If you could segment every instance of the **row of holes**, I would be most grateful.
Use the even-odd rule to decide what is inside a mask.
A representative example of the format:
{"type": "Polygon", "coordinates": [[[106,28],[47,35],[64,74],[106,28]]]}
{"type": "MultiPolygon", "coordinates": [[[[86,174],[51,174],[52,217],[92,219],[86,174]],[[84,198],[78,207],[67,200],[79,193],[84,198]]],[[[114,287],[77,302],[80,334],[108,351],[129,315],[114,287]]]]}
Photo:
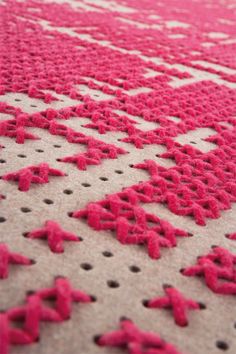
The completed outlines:
{"type": "MultiPolygon", "coordinates": [[[[79,266],[83,269],[87,271],[89,271],[93,269],[93,266],[89,263],[83,263],[79,266]]],[[[117,281],[113,280],[109,280],[107,283],[109,287],[111,287],[116,288],[120,286],[120,285],[117,281]]],[[[129,270],[133,273],[137,273],[141,272],[141,270],[138,266],[134,265],[133,265],[129,267],[129,270]]],[[[107,251],[106,251],[102,253],[103,255],[103,256],[107,257],[109,256],[105,255],[107,251]]]]}
{"type": "MultiPolygon", "coordinates": [[[[114,172],[118,174],[122,174],[125,172],[121,170],[115,170],[114,172]]],[[[27,156],[23,154],[18,154],[17,156],[21,158],[26,158],[27,156]]],[[[108,181],[108,178],[104,177],[100,177],[100,180],[104,181],[108,181]]],[[[6,160],[2,159],[0,159],[0,163],[6,163],[6,160]]],[[[44,152],[44,150],[38,149],[37,149],[34,151],[40,152],[44,152]]],[[[59,161],[60,161],[60,159],[56,159],[59,161]]],[[[59,147],[59,145],[56,146],[59,147]]]]}
{"type": "MultiPolygon", "coordinates": [[[[27,207],[22,207],[20,210],[24,213],[28,213],[32,211],[33,210],[27,207]]],[[[50,199],[44,199],[43,202],[48,205],[50,205],[54,203],[54,201],[50,199]]],[[[73,190],[70,189],[66,189],[62,192],[65,194],[69,195],[73,194],[73,190]]],[[[85,182],[81,184],[81,185],[85,187],[91,187],[91,184],[85,182]]],[[[6,218],[0,216],[0,223],[2,223],[6,221],[6,218]]],[[[121,170],[115,170],[115,173],[119,174],[123,174],[124,172],[121,170]]],[[[108,181],[108,178],[104,177],[100,177],[100,180],[104,181],[108,181]]],[[[17,155],[20,157],[27,157],[24,155],[20,155],[22,156],[17,155]]],[[[134,166],[131,164],[128,166],[132,168],[134,166]]],[[[56,145],[53,146],[57,147],[61,147],[62,146],[56,145]]],[[[1,161],[6,162],[5,160],[0,160],[0,162],[1,164],[1,161]]],[[[43,150],[40,150],[40,152],[43,152],[43,150]]]]}
{"type": "MultiPolygon", "coordinates": [[[[18,154],[17,156],[20,158],[25,158],[28,157],[24,154],[18,154]]],[[[34,151],[41,153],[42,153],[45,151],[41,149],[37,149],[34,151]]],[[[0,163],[6,163],[6,160],[2,159],[0,159],[0,163]]],[[[56,148],[61,148],[61,145],[52,145],[56,148]]]]}
{"type": "MultiPolygon", "coordinates": [[[[21,102],[22,100],[18,98],[14,99],[15,102],[21,102]]],[[[30,107],[38,108],[37,107],[39,106],[31,104],[30,107]]],[[[64,101],[65,100],[61,99],[57,101],[64,102],[64,101]]],[[[44,103],[44,102],[43,101],[43,103],[44,103]]]]}
{"type": "MultiPolygon", "coordinates": [[[[215,343],[216,347],[221,350],[224,350],[225,351],[229,349],[229,345],[224,341],[220,340],[217,340],[215,343]]],[[[99,337],[101,336],[99,335],[95,335],[93,339],[95,344],[97,345],[99,337]]]]}
{"type": "MultiPolygon", "coordinates": [[[[217,340],[215,344],[218,349],[223,350],[225,351],[229,349],[229,346],[225,341],[217,340]]],[[[95,344],[98,344],[98,340],[100,336],[101,335],[95,335],[93,339],[95,344]]],[[[123,320],[125,318],[124,316],[123,320]]]]}

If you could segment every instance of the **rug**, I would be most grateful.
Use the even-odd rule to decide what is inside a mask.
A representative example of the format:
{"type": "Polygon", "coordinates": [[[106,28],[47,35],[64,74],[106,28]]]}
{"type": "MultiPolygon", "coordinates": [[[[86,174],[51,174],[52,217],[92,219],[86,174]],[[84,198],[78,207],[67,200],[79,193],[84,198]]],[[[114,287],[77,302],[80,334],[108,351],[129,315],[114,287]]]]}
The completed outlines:
{"type": "Polygon", "coordinates": [[[236,4],[234,0],[35,0],[6,0],[0,2],[0,302],[0,354],[120,354],[214,354],[225,352],[232,354],[236,353],[236,180],[236,4]]]}

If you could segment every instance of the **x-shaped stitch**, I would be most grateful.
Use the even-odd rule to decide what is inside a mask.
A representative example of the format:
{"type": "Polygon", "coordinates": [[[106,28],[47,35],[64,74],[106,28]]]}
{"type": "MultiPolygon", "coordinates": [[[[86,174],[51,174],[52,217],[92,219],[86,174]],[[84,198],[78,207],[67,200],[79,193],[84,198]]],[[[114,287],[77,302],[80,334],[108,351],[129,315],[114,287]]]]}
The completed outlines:
{"type": "Polygon", "coordinates": [[[3,180],[9,181],[13,180],[14,181],[18,181],[19,189],[21,191],[27,191],[30,189],[31,183],[42,184],[48,183],[49,181],[49,176],[66,176],[64,175],[66,174],[59,170],[48,167],[50,166],[46,163],[42,163],[37,166],[29,166],[18,171],[10,173],[7,174],[2,177],[3,180]]]}
{"type": "Polygon", "coordinates": [[[166,294],[166,296],[162,297],[157,297],[147,301],[147,307],[150,308],[168,308],[172,309],[173,314],[176,324],[180,326],[188,326],[187,312],[189,309],[194,310],[199,309],[201,308],[198,302],[195,301],[190,299],[186,299],[183,294],[173,287],[168,285],[164,285],[163,287],[166,294]]]}
{"type": "Polygon", "coordinates": [[[123,149],[117,148],[115,146],[99,144],[90,144],[87,151],[83,153],[76,154],[71,156],[67,156],[61,159],[58,160],[62,162],[67,162],[76,164],[78,169],[82,170],[86,170],[87,169],[87,165],[97,165],[101,164],[102,159],[113,159],[117,158],[118,154],[124,154],[125,152],[123,149]]]}
{"type": "Polygon", "coordinates": [[[48,220],[47,222],[46,220],[44,227],[34,230],[25,235],[27,236],[26,237],[33,239],[47,239],[48,244],[51,251],[55,253],[60,253],[64,252],[63,241],[72,241],[77,242],[81,240],[79,237],[72,233],[66,231],[61,228],[59,224],[54,221],[50,220],[48,220]]]}
{"type": "Polygon", "coordinates": [[[143,354],[147,353],[154,354],[180,354],[171,344],[167,343],[157,335],[151,332],[144,332],[139,329],[131,320],[125,319],[120,321],[120,325],[121,329],[113,332],[109,332],[98,337],[97,344],[101,346],[120,347],[127,349],[129,354],[143,354]]]}
{"type": "Polygon", "coordinates": [[[0,122],[0,136],[4,136],[12,138],[16,138],[16,142],[19,144],[23,144],[26,138],[27,139],[32,139],[34,140],[39,139],[37,136],[27,132],[25,129],[24,125],[18,125],[16,119],[12,119],[14,120],[8,120],[0,122]]]}
{"type": "Polygon", "coordinates": [[[85,153],[81,153],[70,156],[65,157],[59,160],[62,162],[66,162],[76,164],[78,169],[82,170],[86,170],[87,169],[87,165],[99,165],[101,162],[101,154],[99,150],[95,149],[90,149],[89,151],[85,153]]]}

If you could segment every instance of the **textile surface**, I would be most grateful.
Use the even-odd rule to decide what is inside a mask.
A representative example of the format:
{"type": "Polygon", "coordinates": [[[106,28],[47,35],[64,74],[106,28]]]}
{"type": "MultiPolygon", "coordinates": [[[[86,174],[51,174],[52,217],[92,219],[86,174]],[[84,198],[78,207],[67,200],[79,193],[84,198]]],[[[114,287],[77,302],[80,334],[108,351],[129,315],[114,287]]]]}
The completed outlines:
{"type": "Polygon", "coordinates": [[[0,354],[117,354],[121,353],[142,354],[211,354],[236,352],[236,144],[236,2],[232,0],[111,0],[44,0],[0,1],[0,313],[0,354]]]}

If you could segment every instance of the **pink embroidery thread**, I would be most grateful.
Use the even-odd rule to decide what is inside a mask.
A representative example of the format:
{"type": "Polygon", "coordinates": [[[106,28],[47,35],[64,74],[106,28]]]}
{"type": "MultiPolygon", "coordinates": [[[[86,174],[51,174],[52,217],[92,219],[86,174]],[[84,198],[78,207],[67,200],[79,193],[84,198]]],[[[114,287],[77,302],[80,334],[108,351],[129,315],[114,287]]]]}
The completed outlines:
{"type": "Polygon", "coordinates": [[[64,252],[63,241],[71,241],[78,242],[82,239],[76,235],[72,233],[66,231],[61,228],[59,224],[52,220],[48,220],[47,222],[46,220],[44,227],[34,230],[26,234],[26,238],[27,237],[31,239],[46,239],[49,247],[52,252],[56,253],[60,253],[64,252]]]}
{"type": "Polygon", "coordinates": [[[2,179],[8,181],[15,181],[19,182],[19,190],[25,192],[29,190],[32,183],[39,184],[44,184],[49,182],[49,176],[65,176],[65,173],[64,173],[59,170],[48,167],[50,166],[46,163],[41,163],[40,165],[36,166],[29,166],[20,170],[15,172],[9,173],[3,176],[2,179]]]}
{"type": "Polygon", "coordinates": [[[30,294],[26,297],[25,304],[17,307],[14,307],[4,312],[0,313],[0,340],[1,354],[9,354],[9,345],[24,345],[34,343],[39,339],[40,329],[40,322],[54,322],[59,323],[69,319],[71,315],[73,302],[77,302],[88,303],[94,300],[93,298],[82,291],[73,289],[68,279],[61,277],[55,279],[55,285],[51,288],[40,289],[30,294]],[[48,300],[54,300],[54,307],[49,306],[44,302],[48,300]],[[15,321],[22,324],[20,328],[13,327],[15,321]]]}
{"type": "Polygon", "coordinates": [[[149,308],[157,308],[164,309],[162,308],[172,309],[172,311],[176,324],[182,327],[188,325],[188,321],[187,314],[188,310],[196,310],[201,308],[198,302],[194,301],[195,300],[185,298],[184,295],[175,288],[169,285],[163,286],[166,296],[162,297],[156,297],[150,300],[146,301],[146,306],[149,308]]]}
{"type": "Polygon", "coordinates": [[[188,267],[182,270],[182,274],[186,276],[204,276],[206,284],[213,292],[220,294],[227,295],[235,295],[236,293],[236,255],[232,254],[227,249],[218,246],[214,246],[212,252],[211,252],[204,256],[198,257],[196,265],[188,267]]]}
{"type": "Polygon", "coordinates": [[[141,331],[131,320],[125,319],[120,321],[120,330],[115,331],[104,334],[98,337],[96,341],[98,345],[102,346],[117,347],[121,347],[127,349],[129,354],[143,354],[147,353],[170,354],[180,354],[172,345],[166,342],[157,335],[153,333],[141,331]]]}
{"type": "Polygon", "coordinates": [[[226,235],[228,239],[232,240],[236,240],[236,232],[234,232],[226,235]]]}
{"type": "Polygon", "coordinates": [[[26,139],[32,139],[34,140],[39,139],[36,135],[29,133],[25,130],[26,120],[27,115],[25,115],[20,114],[22,115],[20,115],[14,119],[4,121],[0,122],[0,136],[4,136],[12,138],[16,138],[16,142],[19,144],[24,144],[24,143],[26,139]]]}
{"type": "Polygon", "coordinates": [[[35,263],[34,261],[18,253],[11,252],[6,244],[2,243],[0,243],[0,279],[4,279],[8,278],[9,272],[9,266],[10,264],[17,265],[31,265],[35,263]]]}
{"type": "Polygon", "coordinates": [[[123,244],[143,244],[147,247],[149,256],[152,258],[157,259],[161,257],[160,249],[163,247],[175,247],[177,242],[176,237],[185,237],[190,236],[187,232],[173,227],[172,225],[152,214],[145,212],[145,210],[138,205],[138,199],[132,189],[128,189],[123,192],[109,196],[104,200],[93,203],[89,203],[84,210],[75,211],[72,216],[76,218],[85,218],[87,221],[89,226],[98,231],[101,230],[108,230],[115,231],[118,241],[123,244]]]}

